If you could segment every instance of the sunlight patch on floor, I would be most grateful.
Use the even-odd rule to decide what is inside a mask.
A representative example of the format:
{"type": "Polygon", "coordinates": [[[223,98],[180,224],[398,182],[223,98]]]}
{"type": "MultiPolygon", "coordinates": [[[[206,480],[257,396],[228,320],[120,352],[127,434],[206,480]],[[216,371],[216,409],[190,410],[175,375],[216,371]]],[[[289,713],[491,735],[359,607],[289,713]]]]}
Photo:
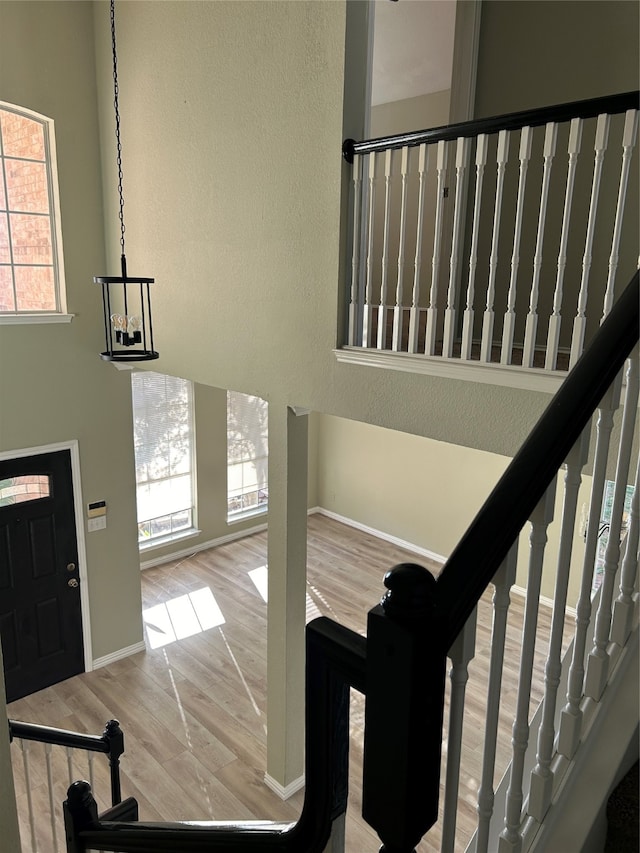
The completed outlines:
{"type": "Polygon", "coordinates": [[[181,639],[189,637],[225,623],[225,619],[209,587],[205,587],[143,610],[143,620],[146,630],[148,642],[151,649],[157,649],[181,639]]]}

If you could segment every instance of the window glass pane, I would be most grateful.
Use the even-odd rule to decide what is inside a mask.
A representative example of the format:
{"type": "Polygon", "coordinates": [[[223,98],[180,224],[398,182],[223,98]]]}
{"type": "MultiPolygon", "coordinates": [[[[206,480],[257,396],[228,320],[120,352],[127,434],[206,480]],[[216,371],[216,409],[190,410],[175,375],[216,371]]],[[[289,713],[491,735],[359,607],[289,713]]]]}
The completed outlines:
{"type": "Polygon", "coordinates": [[[48,475],[25,475],[12,478],[0,480],[0,506],[7,506],[45,498],[50,496],[50,479],[48,475]]]}
{"type": "Polygon", "coordinates": [[[229,391],[227,399],[227,470],[228,512],[229,516],[266,506],[268,498],[267,482],[268,454],[268,403],[259,397],[229,391]]]}
{"type": "Polygon", "coordinates": [[[49,214],[49,200],[46,169],[45,163],[7,159],[5,165],[8,204],[10,210],[45,214],[49,214]]]}
{"type": "Polygon", "coordinates": [[[2,133],[4,152],[5,156],[15,156],[37,160],[45,160],[44,128],[39,122],[9,111],[0,110],[0,125],[2,133]]]}
{"type": "Polygon", "coordinates": [[[11,260],[8,225],[8,219],[6,213],[0,213],[0,263],[5,264],[9,264],[11,260]]]}
{"type": "Polygon", "coordinates": [[[0,311],[15,311],[15,305],[13,289],[13,280],[11,268],[7,266],[0,266],[0,311]]]}
{"type": "Polygon", "coordinates": [[[18,311],[52,311],[56,309],[53,267],[14,267],[16,289],[17,307],[18,311]]]}
{"type": "Polygon", "coordinates": [[[192,385],[188,381],[151,372],[141,372],[132,374],[132,386],[139,536],[141,542],[192,527],[193,519],[193,430],[192,385]]]}
{"type": "Polygon", "coordinates": [[[26,214],[10,214],[11,239],[13,248],[13,262],[17,264],[37,264],[52,265],[51,227],[49,217],[26,214]]]}
{"type": "Polygon", "coordinates": [[[0,265],[9,265],[11,269],[0,274],[0,313],[55,312],[65,310],[63,289],[64,285],[62,250],[55,227],[54,216],[57,210],[57,189],[54,163],[49,156],[50,137],[53,133],[53,123],[43,117],[30,117],[17,110],[0,108],[0,265]]]}

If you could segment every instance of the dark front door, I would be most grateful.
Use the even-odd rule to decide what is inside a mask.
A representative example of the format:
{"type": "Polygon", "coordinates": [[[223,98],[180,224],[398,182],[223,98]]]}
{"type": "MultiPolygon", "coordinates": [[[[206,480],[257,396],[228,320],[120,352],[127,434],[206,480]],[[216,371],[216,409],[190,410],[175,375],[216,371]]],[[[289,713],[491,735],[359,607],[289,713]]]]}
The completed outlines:
{"type": "Polygon", "coordinates": [[[84,671],[82,621],[70,452],[66,450],[17,459],[0,461],[0,636],[2,644],[7,702],[12,701],[84,671]]]}

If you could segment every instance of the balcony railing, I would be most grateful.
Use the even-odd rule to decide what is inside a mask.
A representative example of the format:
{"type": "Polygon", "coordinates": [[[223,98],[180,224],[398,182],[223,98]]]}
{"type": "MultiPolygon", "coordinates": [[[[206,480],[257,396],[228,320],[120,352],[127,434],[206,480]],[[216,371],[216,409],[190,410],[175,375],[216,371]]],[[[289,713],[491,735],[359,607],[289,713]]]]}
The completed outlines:
{"type": "MultiPolygon", "coordinates": [[[[346,160],[352,164],[352,216],[347,347],[468,363],[477,362],[563,373],[573,366],[618,295],[617,280],[624,286],[638,261],[637,149],[638,91],[624,94],[362,142],[347,140],[342,148],[346,160]]],[[[404,360],[405,369],[415,369],[416,358],[404,360]]]]}

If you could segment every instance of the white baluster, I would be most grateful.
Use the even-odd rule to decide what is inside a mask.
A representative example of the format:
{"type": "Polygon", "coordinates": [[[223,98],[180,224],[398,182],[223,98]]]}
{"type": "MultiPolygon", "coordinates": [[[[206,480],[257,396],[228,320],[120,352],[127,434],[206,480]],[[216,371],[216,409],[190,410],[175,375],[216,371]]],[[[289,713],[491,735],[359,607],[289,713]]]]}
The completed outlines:
{"type": "Polygon", "coordinates": [[[353,197],[354,201],[353,212],[353,234],[352,257],[352,267],[350,297],[348,327],[348,346],[357,346],[361,342],[358,333],[358,298],[360,274],[360,248],[362,236],[361,231],[362,187],[361,173],[362,165],[362,158],[357,153],[354,157],[352,170],[353,182],[353,197]]]}
{"type": "Polygon", "coordinates": [[[89,750],[86,754],[87,754],[88,768],[89,782],[93,791],[95,791],[94,774],[94,760],[95,754],[89,750]]]}
{"type": "Polygon", "coordinates": [[[377,154],[373,151],[369,156],[368,181],[368,212],[366,246],[366,275],[365,298],[363,321],[363,345],[366,349],[372,346],[372,332],[374,308],[373,301],[374,249],[375,200],[376,160],[377,154]]]}
{"type": "Polygon", "coordinates": [[[574,321],[570,359],[570,367],[574,366],[581,354],[583,349],[586,326],[586,313],[588,294],[588,282],[592,256],[592,252],[601,175],[608,138],[610,122],[610,116],[603,114],[598,117],[596,129],[594,169],[589,212],[583,259],[581,283],[578,301],[577,315],[574,321]]]}
{"type": "Polygon", "coordinates": [[[611,636],[612,641],[621,646],[625,644],[630,634],[634,613],[635,605],[633,597],[638,571],[639,521],[640,477],[640,460],[639,458],[636,474],[633,494],[630,508],[625,547],[625,554],[622,565],[619,595],[614,605],[614,609],[611,636]]]}
{"type": "Polygon", "coordinates": [[[623,135],[623,153],[618,196],[611,251],[609,260],[608,277],[604,303],[603,318],[607,316],[613,304],[614,294],[615,276],[618,264],[618,255],[622,226],[622,222],[632,153],[636,138],[638,122],[638,110],[629,110],[626,114],[623,135]]]}
{"type": "Polygon", "coordinates": [[[612,613],[612,603],[616,574],[619,566],[620,554],[620,539],[624,506],[639,393],[638,384],[638,356],[630,359],[627,374],[627,381],[615,478],[614,492],[607,546],[605,551],[603,579],[595,625],[594,646],[588,658],[585,682],[585,694],[596,700],[600,699],[605,688],[608,676],[610,658],[607,652],[612,613]]]}
{"type": "Polygon", "coordinates": [[[475,285],[475,279],[477,267],[477,252],[481,207],[482,187],[487,158],[487,134],[482,134],[477,137],[476,148],[476,181],[471,245],[469,265],[469,276],[466,299],[466,306],[463,317],[463,324],[461,354],[461,358],[467,360],[471,358],[473,336],[475,285]]]}
{"type": "Polygon", "coordinates": [[[397,265],[397,278],[396,295],[393,319],[393,338],[392,347],[394,351],[400,351],[402,347],[403,307],[403,285],[405,254],[407,187],[407,181],[409,157],[409,149],[405,145],[402,149],[401,162],[401,203],[400,210],[398,256],[397,265]]]}
{"type": "Polygon", "coordinates": [[[506,803],[505,825],[499,839],[499,853],[520,853],[522,846],[521,818],[523,801],[523,781],[525,756],[529,735],[529,709],[541,581],[545,547],[547,540],[547,529],[553,518],[556,482],[555,478],[531,515],[530,556],[524,622],[522,634],[521,655],[516,713],[512,731],[513,754],[506,803]]]}
{"type": "Polygon", "coordinates": [[[522,367],[533,367],[536,340],[538,316],[537,309],[540,276],[542,267],[543,248],[547,206],[551,177],[551,170],[556,148],[557,136],[557,123],[549,123],[546,125],[543,155],[544,159],[543,174],[536,245],[534,257],[531,293],[530,294],[529,311],[526,320],[522,367]]]}
{"type": "Polygon", "coordinates": [[[567,249],[570,227],[571,210],[578,157],[580,150],[583,122],[579,117],[571,120],[568,148],[569,157],[561,237],[558,257],[556,285],[554,295],[553,309],[549,323],[548,336],[545,360],[545,370],[555,370],[557,359],[561,322],[561,312],[564,276],[567,259],[567,249]]]}
{"type": "Polygon", "coordinates": [[[528,813],[541,823],[550,805],[554,777],[551,768],[555,735],[554,725],[558,688],[560,684],[562,644],[566,612],[567,594],[579,489],[582,481],[581,472],[587,461],[589,445],[589,430],[585,430],[581,438],[571,450],[566,462],[565,489],[550,640],[545,670],[545,687],[541,723],[538,735],[536,765],[531,774],[528,813]]]}
{"type": "Polygon", "coordinates": [[[450,271],[447,301],[447,307],[445,311],[443,349],[442,356],[448,358],[452,357],[455,332],[456,308],[458,288],[458,270],[459,256],[461,252],[461,230],[464,211],[463,212],[465,193],[465,177],[469,162],[470,139],[460,137],[457,142],[456,163],[456,188],[454,214],[452,244],[450,259],[450,271]]]}
{"type": "Polygon", "coordinates": [[[29,755],[30,755],[30,742],[25,740],[20,740],[19,743],[22,754],[25,784],[27,800],[28,814],[32,850],[36,853],[38,849],[35,826],[35,817],[33,805],[29,755]]]}
{"type": "Polygon", "coordinates": [[[507,301],[507,309],[504,317],[501,353],[501,364],[511,364],[516,315],[515,310],[517,290],[517,278],[519,266],[519,254],[525,197],[526,179],[531,154],[533,135],[533,129],[529,126],[522,128],[519,153],[519,181],[512,257],[510,283],[507,301]]]}
{"type": "Polygon", "coordinates": [[[381,268],[381,279],[380,302],[378,310],[377,335],[377,349],[384,350],[386,342],[386,317],[388,282],[388,265],[390,216],[392,163],[392,149],[385,151],[385,192],[382,259],[381,268]]]}
{"type": "Polygon", "coordinates": [[[476,853],[488,853],[490,823],[494,806],[494,778],[502,678],[504,659],[507,619],[510,602],[510,590],[515,582],[517,559],[517,539],[507,557],[494,577],[493,616],[489,674],[488,680],[486,720],[482,772],[481,781],[478,793],[478,827],[476,839],[476,853]]]}
{"type": "Polygon", "coordinates": [[[54,786],[52,766],[52,745],[47,743],[45,746],[45,756],[50,816],[51,830],[54,853],[58,853],[58,847],[56,827],[56,802],[54,796],[54,786]]]}
{"type": "Polygon", "coordinates": [[[491,250],[489,268],[489,276],[487,288],[486,305],[483,321],[480,361],[490,362],[493,339],[494,315],[495,282],[497,270],[500,223],[505,171],[508,158],[509,138],[509,131],[501,130],[498,137],[496,193],[491,250]]]}
{"type": "Polygon", "coordinates": [[[432,275],[429,302],[427,313],[425,344],[425,353],[432,356],[435,351],[435,345],[437,321],[437,296],[442,237],[442,231],[445,197],[444,198],[448,150],[446,142],[440,141],[437,147],[437,192],[434,237],[434,243],[432,259],[432,275]]]}
{"type": "Polygon", "coordinates": [[[583,693],[584,667],[587,633],[591,615],[591,595],[598,540],[598,532],[613,420],[613,415],[619,404],[621,383],[620,374],[605,395],[599,407],[596,443],[582,573],[581,584],[576,610],[576,625],[567,691],[566,704],[561,714],[557,751],[570,760],[574,756],[580,740],[583,714],[580,705],[583,693]]]}
{"type": "Polygon", "coordinates": [[[458,801],[459,782],[466,685],[468,680],[468,665],[475,655],[475,647],[477,616],[477,609],[475,609],[448,652],[452,663],[450,672],[451,688],[445,791],[441,848],[442,853],[454,850],[458,801]]]}
{"type": "Polygon", "coordinates": [[[419,304],[420,300],[420,281],[422,254],[424,207],[426,184],[427,160],[427,146],[424,144],[419,146],[418,165],[419,186],[417,214],[416,241],[416,248],[414,262],[414,276],[412,296],[412,302],[410,314],[408,352],[415,353],[418,349],[418,343],[420,312],[419,304]]]}

